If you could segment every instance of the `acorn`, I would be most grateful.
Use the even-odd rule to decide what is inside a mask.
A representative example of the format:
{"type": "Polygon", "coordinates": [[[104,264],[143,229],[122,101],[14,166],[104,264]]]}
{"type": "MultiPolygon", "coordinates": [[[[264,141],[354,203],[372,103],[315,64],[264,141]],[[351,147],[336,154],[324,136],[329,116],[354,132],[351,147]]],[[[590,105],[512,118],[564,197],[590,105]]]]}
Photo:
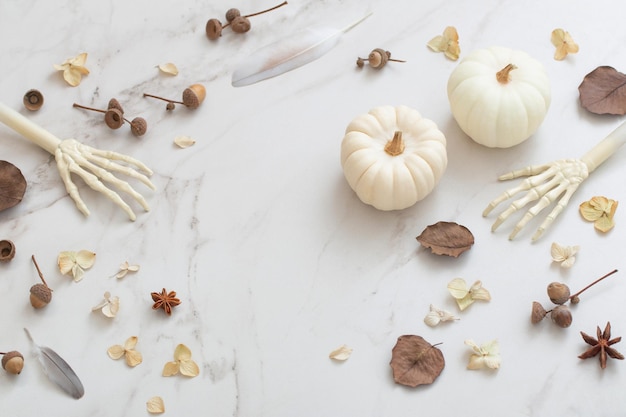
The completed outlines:
{"type": "Polygon", "coordinates": [[[403,63],[404,61],[391,58],[391,53],[380,48],[376,48],[369,53],[368,58],[362,58],[358,57],[356,63],[359,68],[363,67],[366,61],[367,61],[370,66],[375,69],[380,69],[386,65],[390,61],[403,63]]]}
{"type": "Polygon", "coordinates": [[[39,91],[35,89],[30,89],[24,94],[23,99],[23,103],[26,109],[33,111],[37,111],[42,107],[44,103],[44,99],[43,94],[39,91]]]}
{"type": "Polygon", "coordinates": [[[250,21],[247,17],[243,16],[237,16],[232,20],[231,25],[233,32],[238,33],[245,33],[249,31],[251,27],[251,25],[250,21]]]}
{"type": "Polygon", "coordinates": [[[551,317],[552,321],[560,327],[565,328],[569,327],[572,322],[572,317],[570,309],[564,305],[559,305],[552,310],[551,311],[551,317]]]}
{"type": "Polygon", "coordinates": [[[131,126],[131,130],[132,134],[136,136],[140,136],[144,135],[147,131],[147,122],[144,118],[140,117],[137,117],[132,120],[130,124],[131,126]]]}
{"type": "Polygon", "coordinates": [[[143,94],[144,97],[149,97],[165,101],[167,101],[166,110],[172,110],[175,108],[175,104],[182,104],[190,109],[197,109],[204,100],[206,96],[206,88],[201,84],[197,83],[193,84],[184,90],[182,96],[182,101],[171,100],[158,96],[146,93],[143,94]]]}
{"type": "Polygon", "coordinates": [[[15,246],[12,241],[8,240],[1,240],[0,243],[0,262],[7,262],[14,258],[15,254],[15,246]]]}
{"type": "Polygon", "coordinates": [[[228,22],[232,22],[236,17],[241,16],[240,10],[236,8],[232,8],[226,11],[225,17],[228,22]]]}
{"type": "Polygon", "coordinates": [[[545,317],[547,315],[547,311],[544,308],[539,302],[533,301],[532,306],[531,318],[531,322],[534,324],[541,322],[545,317]]]}
{"type": "Polygon", "coordinates": [[[117,99],[113,98],[109,100],[108,104],[107,109],[116,109],[120,111],[123,116],[124,112],[123,108],[117,99]]]}
{"type": "Polygon", "coordinates": [[[20,352],[16,351],[9,351],[11,352],[4,353],[1,361],[2,367],[8,373],[16,375],[20,374],[23,368],[24,364],[24,360],[23,356],[20,352]]]}
{"type": "Polygon", "coordinates": [[[32,255],[32,260],[43,283],[39,283],[34,285],[30,288],[30,300],[31,304],[34,308],[39,309],[44,307],[50,303],[52,296],[52,290],[48,286],[35,259],[34,255],[32,255]]]}
{"type": "Polygon", "coordinates": [[[570,297],[570,291],[569,287],[565,284],[557,282],[553,282],[548,285],[547,290],[548,295],[551,301],[556,304],[561,305],[568,301],[570,297]]]}

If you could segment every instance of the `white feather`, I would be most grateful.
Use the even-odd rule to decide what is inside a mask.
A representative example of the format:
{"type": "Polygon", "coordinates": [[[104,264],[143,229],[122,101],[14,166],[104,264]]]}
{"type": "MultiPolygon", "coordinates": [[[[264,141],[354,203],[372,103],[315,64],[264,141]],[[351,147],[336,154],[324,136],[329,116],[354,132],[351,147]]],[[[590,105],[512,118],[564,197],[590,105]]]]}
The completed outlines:
{"type": "Polygon", "coordinates": [[[261,48],[245,59],[238,65],[232,76],[232,86],[237,87],[249,85],[270,78],[274,77],[318,59],[332,49],[340,39],[341,35],[366,19],[372,14],[370,13],[342,30],[330,27],[311,27],[261,48]]]}
{"type": "Polygon", "coordinates": [[[38,359],[42,366],[43,370],[47,377],[75,399],[81,398],[84,394],[84,388],[79,378],[66,361],[59,356],[56,352],[49,348],[44,346],[40,346],[35,343],[29,331],[24,329],[26,333],[36,349],[38,359]]]}

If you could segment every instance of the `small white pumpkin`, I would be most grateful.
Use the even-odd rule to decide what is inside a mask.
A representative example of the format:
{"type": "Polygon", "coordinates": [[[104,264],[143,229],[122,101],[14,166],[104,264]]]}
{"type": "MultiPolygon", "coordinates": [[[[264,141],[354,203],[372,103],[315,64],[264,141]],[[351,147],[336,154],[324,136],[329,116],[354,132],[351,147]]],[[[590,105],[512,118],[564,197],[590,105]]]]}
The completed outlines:
{"type": "Polygon", "coordinates": [[[493,47],[474,51],[464,58],[450,75],[447,86],[448,97],[452,114],[463,131],[477,143],[490,147],[507,148],[518,144],[529,138],[539,127],[547,113],[551,99],[550,83],[546,72],[542,64],[524,52],[502,47],[493,47]]]}
{"type": "Polygon", "coordinates": [[[411,206],[428,195],[437,184],[447,166],[446,138],[433,121],[423,118],[419,112],[406,106],[381,106],[357,117],[348,125],[341,146],[341,162],[345,176],[349,184],[363,202],[381,210],[400,210],[411,206]]]}

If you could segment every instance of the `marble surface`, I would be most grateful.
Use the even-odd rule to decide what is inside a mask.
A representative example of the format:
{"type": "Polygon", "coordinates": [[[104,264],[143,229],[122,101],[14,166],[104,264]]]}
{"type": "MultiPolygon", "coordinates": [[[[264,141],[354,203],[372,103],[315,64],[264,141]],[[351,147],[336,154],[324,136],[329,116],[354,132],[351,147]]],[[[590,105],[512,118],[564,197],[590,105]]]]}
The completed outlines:
{"type": "MultiPolygon", "coordinates": [[[[148,199],[149,213],[128,199],[138,218],[132,223],[116,205],[75,179],[92,215],[84,218],[66,193],[53,157],[6,127],[0,125],[0,158],[19,166],[29,184],[22,203],[0,213],[0,239],[12,239],[18,250],[13,261],[0,265],[2,307],[0,350],[22,350],[27,364],[19,377],[0,372],[0,415],[5,416],[142,416],[148,399],[159,394],[165,401],[166,415],[265,416],[391,416],[396,415],[625,416],[626,363],[613,360],[601,371],[597,359],[583,361],[576,357],[588,347],[579,335],[611,322],[614,336],[626,334],[626,286],[622,271],[585,293],[568,330],[546,321],[534,327],[528,320],[533,299],[549,305],[544,289],[550,281],[563,281],[576,291],[613,268],[624,269],[625,230],[621,207],[617,212],[615,229],[603,236],[579,216],[577,205],[597,194],[626,202],[626,189],[623,184],[626,149],[620,150],[581,185],[571,202],[541,241],[530,243],[537,218],[513,241],[506,239],[514,220],[493,234],[489,229],[496,216],[480,216],[489,201],[517,182],[498,183],[497,176],[512,169],[559,159],[580,157],[622,122],[622,116],[594,116],[580,107],[577,88],[585,75],[599,65],[621,66],[626,60],[623,1],[600,0],[580,6],[561,0],[546,2],[468,1],[295,0],[273,13],[251,18],[252,30],[243,36],[225,30],[223,37],[211,43],[204,34],[205,21],[236,5],[246,14],[275,5],[269,1],[155,2],[146,1],[8,0],[0,3],[1,101],[61,138],[74,138],[91,146],[132,155],[152,168],[155,192],[134,181],[130,183],[148,199]],[[425,43],[449,25],[457,26],[462,56],[475,49],[498,45],[524,50],[544,64],[552,85],[552,105],[539,131],[518,147],[497,150],[479,146],[462,133],[451,115],[446,94],[447,78],[458,63],[428,49],[425,43]],[[434,192],[412,208],[384,213],[362,203],[345,182],[339,160],[340,141],[350,119],[384,104],[412,106],[437,124],[448,140],[448,169],[434,192]],[[231,87],[231,74],[241,60],[261,47],[311,25],[345,26],[372,11],[372,16],[343,36],[337,46],[319,60],[274,79],[241,88],[231,87]],[[398,335],[415,334],[440,345],[447,365],[434,384],[413,389],[394,384],[388,361],[398,335]],[[476,245],[458,258],[439,257],[420,247],[414,238],[427,226],[441,220],[462,223],[474,233],[476,245]],[[23,329],[69,361],[85,385],[85,397],[74,401],[45,378],[23,329]],[[102,108],[115,96],[131,117],[142,116],[149,122],[148,134],[138,140],[126,128],[111,132],[97,114],[71,108],[74,102],[102,108]],[[455,277],[482,281],[493,298],[459,313],[445,286],[455,277]],[[467,371],[470,349],[462,342],[470,337],[480,343],[499,339],[503,366],[497,371],[467,371]],[[166,111],[163,103],[142,97],[144,92],[176,98],[192,83],[204,83],[208,97],[199,109],[166,111]],[[97,260],[80,283],[60,273],[56,264],[60,251],[94,250],[97,260]],[[201,372],[194,378],[160,376],[179,342],[189,346],[201,372]],[[68,86],[52,65],[85,51],[90,72],[76,89],[68,86]],[[51,304],[39,311],[30,306],[27,291],[39,279],[29,257],[34,253],[54,294],[51,304]],[[135,335],[144,361],[134,369],[107,357],[107,348],[135,335]],[[354,67],[355,59],[380,46],[407,63],[389,65],[379,72],[354,67]],[[571,32],[581,52],[555,62],[549,33],[558,26],[571,32]],[[170,317],[151,309],[150,291],[175,290],[182,301],[170,317]],[[566,271],[550,260],[550,244],[581,245],[575,266],[566,271]],[[430,329],[422,321],[431,303],[460,315],[461,320],[430,329]],[[120,312],[113,320],[91,311],[106,290],[121,298],[120,312]],[[46,102],[41,110],[33,114],[21,107],[22,94],[32,87],[43,91],[46,102]],[[328,354],[343,343],[355,350],[342,364],[329,359],[328,354]],[[140,265],[140,271],[118,280],[112,277],[124,261],[140,265]],[[175,77],[160,74],[155,65],[173,61],[181,72],[175,77]],[[198,143],[184,150],[172,144],[179,134],[193,137],[198,143]]],[[[626,343],[614,345],[626,353],[626,343]]]]}

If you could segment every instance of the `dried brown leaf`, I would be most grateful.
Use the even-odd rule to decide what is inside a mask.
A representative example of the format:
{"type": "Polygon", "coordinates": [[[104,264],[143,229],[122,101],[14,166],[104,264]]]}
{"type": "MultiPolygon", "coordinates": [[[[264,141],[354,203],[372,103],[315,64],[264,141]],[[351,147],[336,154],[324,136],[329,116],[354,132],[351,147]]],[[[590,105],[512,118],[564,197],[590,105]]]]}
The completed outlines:
{"type": "Polygon", "coordinates": [[[403,335],[398,338],[397,342],[392,351],[392,358],[390,364],[393,371],[394,381],[399,384],[415,387],[419,385],[430,384],[439,376],[445,365],[443,354],[438,348],[430,344],[420,336],[412,335],[403,335]]]}
{"type": "Polygon", "coordinates": [[[453,222],[447,222],[442,221],[429,226],[416,238],[421,245],[431,249],[432,253],[439,255],[445,255],[457,257],[462,253],[470,249],[474,242],[474,236],[466,227],[453,222]]]}
{"type": "Polygon", "coordinates": [[[25,179],[20,170],[14,165],[6,161],[0,161],[0,211],[14,206],[21,202],[26,189],[27,184],[25,179]]]}
{"type": "Polygon", "coordinates": [[[585,76],[579,87],[579,96],[582,107],[591,112],[597,114],[613,114],[622,115],[626,114],[626,75],[609,66],[600,66],[585,76]]]}

